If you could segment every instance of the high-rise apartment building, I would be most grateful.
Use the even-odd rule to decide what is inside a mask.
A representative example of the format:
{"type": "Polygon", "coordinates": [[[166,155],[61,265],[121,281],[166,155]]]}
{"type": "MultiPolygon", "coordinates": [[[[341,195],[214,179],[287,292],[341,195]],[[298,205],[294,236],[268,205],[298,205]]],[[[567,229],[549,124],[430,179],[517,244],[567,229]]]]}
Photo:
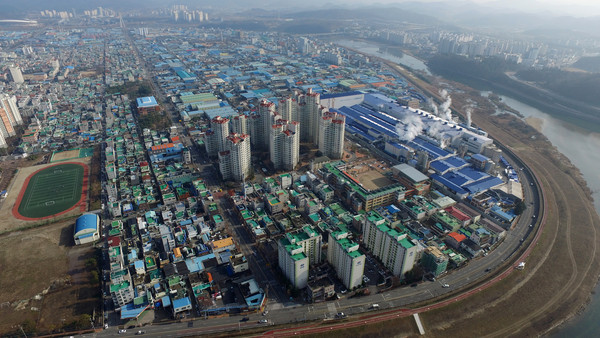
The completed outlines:
{"type": "Polygon", "coordinates": [[[313,91],[309,88],[306,94],[299,97],[300,99],[300,106],[299,121],[302,127],[301,134],[301,141],[306,142],[311,142],[317,145],[319,136],[318,131],[318,121],[321,110],[320,103],[320,94],[313,91]]]}
{"type": "Polygon", "coordinates": [[[344,231],[334,231],[329,234],[327,258],[328,262],[334,267],[338,277],[348,289],[352,289],[361,285],[363,281],[363,276],[366,256],[359,250],[359,245],[356,243],[348,239],[348,232],[344,231]]]}
{"type": "Polygon", "coordinates": [[[309,270],[309,260],[305,253],[302,246],[290,242],[287,237],[284,237],[278,241],[278,262],[281,270],[295,288],[300,289],[305,288],[308,282],[309,270]]]}
{"type": "Polygon", "coordinates": [[[282,119],[290,121],[298,121],[298,110],[299,106],[296,97],[290,97],[279,100],[279,106],[277,110],[280,115],[282,119]]]}
{"type": "Polygon", "coordinates": [[[231,134],[226,138],[225,145],[225,150],[218,153],[220,171],[224,180],[242,181],[249,177],[251,165],[250,135],[244,134],[231,134]]]}
{"type": "Polygon", "coordinates": [[[225,148],[226,140],[229,135],[229,119],[219,116],[215,116],[211,121],[211,128],[214,133],[215,143],[218,153],[226,150],[225,148]]]}
{"type": "Polygon", "coordinates": [[[232,133],[243,134],[249,134],[248,117],[248,116],[244,114],[240,114],[235,116],[231,117],[230,121],[231,127],[231,131],[232,133]]]}
{"type": "Polygon", "coordinates": [[[258,118],[254,121],[255,125],[253,132],[253,145],[255,145],[256,149],[261,151],[265,151],[269,149],[269,133],[272,125],[274,121],[275,111],[275,104],[268,101],[264,100],[259,104],[258,113],[258,118]]]}
{"type": "Polygon", "coordinates": [[[324,155],[334,159],[341,159],[343,154],[344,146],[345,116],[333,112],[324,112],[319,121],[318,134],[319,132],[318,145],[319,149],[324,155]]]}
{"type": "Polygon", "coordinates": [[[276,169],[293,170],[299,161],[299,153],[300,127],[298,122],[294,121],[290,122],[282,119],[277,121],[272,126],[270,134],[270,159],[276,169]]]}
{"type": "Polygon", "coordinates": [[[413,268],[418,255],[418,248],[410,239],[406,233],[397,231],[396,229],[390,228],[383,217],[369,216],[368,217],[363,227],[363,244],[395,275],[403,278],[404,274],[413,268]]]}
{"type": "Polygon", "coordinates": [[[16,134],[14,127],[23,123],[23,121],[17,106],[15,96],[10,96],[6,94],[0,94],[0,133],[4,138],[12,136],[16,134]]]}
{"type": "Polygon", "coordinates": [[[292,233],[287,233],[278,243],[278,248],[279,266],[291,283],[297,288],[304,288],[308,281],[309,264],[317,264],[321,262],[322,236],[311,227],[306,225],[299,231],[292,233]]]}

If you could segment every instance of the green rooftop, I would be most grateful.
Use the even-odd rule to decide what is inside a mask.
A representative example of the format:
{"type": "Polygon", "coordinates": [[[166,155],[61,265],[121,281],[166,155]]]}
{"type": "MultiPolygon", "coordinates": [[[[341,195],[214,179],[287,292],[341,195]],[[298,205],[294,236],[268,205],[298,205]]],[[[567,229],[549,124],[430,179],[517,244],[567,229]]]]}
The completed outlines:
{"type": "Polygon", "coordinates": [[[123,282],[118,284],[112,284],[110,287],[110,289],[111,293],[120,291],[120,290],[128,288],[130,286],[130,282],[126,281],[123,282]]]}

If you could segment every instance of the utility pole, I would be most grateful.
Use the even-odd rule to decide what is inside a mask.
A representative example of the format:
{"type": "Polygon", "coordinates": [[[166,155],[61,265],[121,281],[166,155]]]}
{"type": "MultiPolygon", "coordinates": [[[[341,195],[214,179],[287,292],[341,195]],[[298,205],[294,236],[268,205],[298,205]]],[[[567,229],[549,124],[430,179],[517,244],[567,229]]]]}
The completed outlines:
{"type": "Polygon", "coordinates": [[[23,329],[21,325],[19,325],[19,327],[21,331],[25,337],[26,338],[27,338],[27,336],[23,329]]]}

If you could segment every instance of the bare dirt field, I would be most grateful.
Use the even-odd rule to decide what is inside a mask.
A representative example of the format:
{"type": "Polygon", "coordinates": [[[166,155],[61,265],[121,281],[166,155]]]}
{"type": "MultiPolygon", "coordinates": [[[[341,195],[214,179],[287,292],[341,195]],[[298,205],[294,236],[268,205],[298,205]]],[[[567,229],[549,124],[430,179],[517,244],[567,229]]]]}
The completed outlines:
{"type": "Polygon", "coordinates": [[[371,190],[375,190],[392,184],[393,182],[379,172],[374,170],[371,170],[364,173],[360,174],[356,177],[363,185],[366,189],[371,190]]]}
{"type": "Polygon", "coordinates": [[[0,237],[0,305],[0,335],[13,332],[16,325],[29,321],[39,326],[37,332],[47,332],[55,330],[76,320],[78,316],[84,313],[91,313],[96,300],[93,296],[99,292],[97,286],[92,287],[89,283],[90,272],[85,266],[85,260],[93,255],[93,248],[89,246],[75,247],[72,239],[73,229],[73,221],[62,221],[48,226],[22,231],[16,231],[0,237]]]}
{"type": "Polygon", "coordinates": [[[52,162],[56,162],[65,160],[70,159],[75,159],[79,157],[80,149],[75,149],[77,150],[70,150],[57,153],[54,154],[52,158],[52,162]]]}
{"type": "MultiPolygon", "coordinates": [[[[31,221],[21,220],[14,217],[12,213],[12,209],[15,203],[27,177],[36,171],[56,164],[55,162],[51,164],[44,164],[20,168],[7,188],[8,192],[7,196],[2,203],[0,209],[0,230],[0,234],[9,231],[37,224],[49,224],[54,220],[31,221]]],[[[58,217],[61,218],[65,218],[74,216],[82,213],[78,207],[73,210],[58,217]]],[[[80,162],[90,165],[90,158],[83,158],[79,159],[73,159],[72,162],[80,162]]]]}

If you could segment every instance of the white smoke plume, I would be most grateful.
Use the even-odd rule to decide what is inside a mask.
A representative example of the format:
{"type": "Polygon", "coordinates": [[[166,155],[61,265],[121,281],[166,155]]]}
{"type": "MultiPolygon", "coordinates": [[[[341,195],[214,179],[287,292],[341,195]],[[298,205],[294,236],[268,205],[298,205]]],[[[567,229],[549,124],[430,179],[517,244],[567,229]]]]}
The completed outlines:
{"type": "Polygon", "coordinates": [[[444,101],[439,108],[441,118],[442,117],[449,121],[452,121],[452,115],[450,107],[452,102],[451,98],[448,93],[444,88],[440,92],[441,97],[445,100],[444,101]]]}
{"type": "Polygon", "coordinates": [[[424,126],[422,120],[418,117],[414,115],[410,114],[411,115],[406,115],[404,119],[400,123],[396,124],[396,132],[400,140],[408,142],[413,140],[417,136],[421,134],[424,126]]]}
{"type": "Polygon", "coordinates": [[[440,137],[440,148],[445,149],[448,145],[450,141],[451,140],[447,138],[442,135],[442,137],[440,137]]]}
{"type": "Polygon", "coordinates": [[[430,108],[432,113],[436,116],[439,116],[439,113],[437,105],[435,103],[432,98],[428,98],[427,103],[430,108]]]}
{"type": "Polygon", "coordinates": [[[469,107],[467,107],[465,112],[466,112],[467,123],[467,127],[470,128],[472,123],[472,119],[471,115],[472,113],[472,109],[469,105],[469,107]]]}

